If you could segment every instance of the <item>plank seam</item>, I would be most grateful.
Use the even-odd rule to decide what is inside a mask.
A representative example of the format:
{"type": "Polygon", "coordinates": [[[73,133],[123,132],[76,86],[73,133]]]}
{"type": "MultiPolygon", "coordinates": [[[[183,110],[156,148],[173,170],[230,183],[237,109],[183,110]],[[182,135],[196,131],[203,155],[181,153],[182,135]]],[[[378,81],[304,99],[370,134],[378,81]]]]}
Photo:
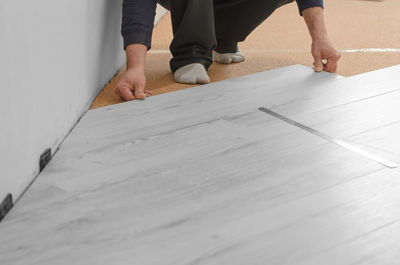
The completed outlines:
{"type": "Polygon", "coordinates": [[[264,107],[260,107],[258,110],[268,114],[280,120],[290,124],[310,133],[315,135],[330,142],[340,146],[348,150],[358,154],[376,162],[388,168],[394,169],[398,167],[397,164],[386,159],[366,151],[340,139],[337,139],[328,135],[317,130],[295,121],[280,114],[264,107]]]}

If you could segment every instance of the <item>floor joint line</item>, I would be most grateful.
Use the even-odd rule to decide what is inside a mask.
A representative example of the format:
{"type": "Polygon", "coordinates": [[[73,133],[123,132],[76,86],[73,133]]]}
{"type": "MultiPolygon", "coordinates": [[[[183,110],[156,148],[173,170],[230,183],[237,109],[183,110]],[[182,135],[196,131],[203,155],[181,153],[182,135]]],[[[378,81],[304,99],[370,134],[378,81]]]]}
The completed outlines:
{"type": "Polygon", "coordinates": [[[353,145],[347,142],[330,136],[317,130],[295,121],[280,114],[264,107],[260,107],[259,110],[285,122],[297,127],[308,132],[328,141],[335,144],[340,146],[348,150],[358,154],[376,162],[386,167],[393,169],[399,166],[395,163],[383,158],[364,150],[353,145]]]}

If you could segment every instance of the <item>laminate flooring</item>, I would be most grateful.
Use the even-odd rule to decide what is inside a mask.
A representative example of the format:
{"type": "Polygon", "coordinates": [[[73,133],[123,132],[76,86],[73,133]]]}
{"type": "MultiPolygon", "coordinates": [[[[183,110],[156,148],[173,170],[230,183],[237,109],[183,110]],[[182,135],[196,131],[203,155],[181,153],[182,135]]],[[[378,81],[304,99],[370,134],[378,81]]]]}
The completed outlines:
{"type": "Polygon", "coordinates": [[[370,158],[259,110],[265,108],[331,137],[350,144],[394,163],[400,163],[400,65],[348,78],[326,73],[315,73],[308,67],[296,65],[152,97],[142,102],[130,102],[89,111],[64,142],[47,167],[0,225],[0,264],[17,265],[111,264],[116,265],[237,265],[280,264],[306,265],[397,264],[400,257],[400,170],[383,165],[370,158]]]}

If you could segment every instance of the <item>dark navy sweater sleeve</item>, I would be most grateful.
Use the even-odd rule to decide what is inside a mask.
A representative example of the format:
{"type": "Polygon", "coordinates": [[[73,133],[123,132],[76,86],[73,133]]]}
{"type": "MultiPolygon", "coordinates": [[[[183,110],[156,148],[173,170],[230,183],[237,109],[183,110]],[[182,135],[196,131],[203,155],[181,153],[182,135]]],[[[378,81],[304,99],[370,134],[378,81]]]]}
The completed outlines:
{"type": "Polygon", "coordinates": [[[157,0],[123,0],[122,13],[122,18],[121,33],[123,37],[124,41],[124,48],[131,44],[137,43],[146,45],[150,49],[151,45],[151,41],[154,24],[155,13],[157,2],[157,0]]]}
{"type": "Polygon", "coordinates": [[[324,7],[323,2],[323,0],[296,0],[297,3],[299,8],[300,14],[301,15],[304,10],[308,8],[315,7],[324,7]]]}
{"type": "MultiPolygon", "coordinates": [[[[124,48],[131,44],[138,43],[146,45],[150,50],[151,46],[151,42],[152,34],[154,26],[154,22],[155,12],[158,0],[123,0],[122,15],[122,22],[121,31],[124,41],[124,48]]],[[[323,0],[296,0],[299,8],[300,14],[306,9],[312,7],[323,7],[323,0]]]]}

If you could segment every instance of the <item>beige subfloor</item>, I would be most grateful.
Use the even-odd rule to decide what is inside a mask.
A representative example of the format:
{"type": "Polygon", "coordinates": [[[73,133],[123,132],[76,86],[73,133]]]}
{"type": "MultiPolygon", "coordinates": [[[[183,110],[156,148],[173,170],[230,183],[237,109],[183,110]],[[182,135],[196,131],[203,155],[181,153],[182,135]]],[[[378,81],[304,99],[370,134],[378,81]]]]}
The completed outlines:
{"type": "MultiPolygon", "coordinates": [[[[393,65],[400,64],[400,0],[373,1],[363,0],[325,0],[325,11],[326,21],[330,37],[338,49],[342,50],[342,58],[336,74],[349,76],[374,70],[393,65]],[[395,49],[392,51],[383,51],[371,50],[372,48],[379,49],[395,49]]],[[[208,71],[212,82],[295,64],[300,64],[311,66],[313,61],[309,50],[311,42],[303,19],[298,14],[297,5],[291,4],[280,9],[250,35],[246,41],[240,44],[240,49],[246,56],[246,61],[240,64],[224,65],[213,64],[208,71]]],[[[147,57],[146,71],[147,87],[155,95],[190,87],[190,85],[177,84],[173,80],[169,67],[169,60],[171,56],[168,50],[169,44],[172,39],[170,16],[166,15],[155,29],[153,36],[153,47],[147,57]]],[[[92,108],[100,107],[123,102],[112,90],[124,71],[123,68],[120,73],[104,88],[93,103],[92,108]]]]}

